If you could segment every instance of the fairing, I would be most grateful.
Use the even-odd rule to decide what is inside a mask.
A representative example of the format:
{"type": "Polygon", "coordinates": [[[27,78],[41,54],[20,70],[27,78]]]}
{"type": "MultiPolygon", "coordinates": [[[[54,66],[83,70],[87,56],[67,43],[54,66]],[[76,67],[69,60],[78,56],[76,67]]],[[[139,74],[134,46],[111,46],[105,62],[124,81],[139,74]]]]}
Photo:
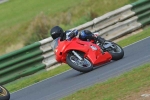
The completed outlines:
{"type": "Polygon", "coordinates": [[[105,52],[104,55],[101,51],[101,48],[97,45],[90,42],[84,41],[81,40],[77,38],[73,38],[71,41],[65,40],[66,41],[62,41],[56,40],[59,42],[55,44],[59,44],[58,45],[55,50],[55,55],[56,59],[58,62],[62,62],[66,63],[66,57],[68,52],[72,50],[75,50],[84,52],[85,54],[84,56],[89,59],[92,63],[94,65],[102,64],[110,61],[112,57],[108,52],[105,52]]]}

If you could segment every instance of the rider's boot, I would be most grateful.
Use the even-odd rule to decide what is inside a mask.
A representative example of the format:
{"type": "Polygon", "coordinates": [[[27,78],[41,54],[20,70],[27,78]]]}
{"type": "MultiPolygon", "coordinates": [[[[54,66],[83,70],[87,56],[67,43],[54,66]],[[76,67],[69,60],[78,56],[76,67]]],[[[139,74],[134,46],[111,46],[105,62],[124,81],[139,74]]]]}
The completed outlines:
{"type": "Polygon", "coordinates": [[[97,40],[100,44],[104,44],[104,42],[107,41],[103,38],[99,36],[97,36],[97,40]]]}

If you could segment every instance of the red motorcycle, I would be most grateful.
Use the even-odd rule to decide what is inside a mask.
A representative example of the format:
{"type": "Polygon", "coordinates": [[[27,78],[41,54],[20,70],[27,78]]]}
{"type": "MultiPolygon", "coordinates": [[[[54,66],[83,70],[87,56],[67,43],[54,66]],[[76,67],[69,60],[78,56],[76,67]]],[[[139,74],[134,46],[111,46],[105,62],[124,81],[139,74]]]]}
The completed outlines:
{"type": "Polygon", "coordinates": [[[60,38],[56,38],[52,43],[51,46],[53,49],[55,53],[55,57],[56,59],[59,63],[66,63],[71,67],[76,70],[82,72],[87,72],[91,71],[95,67],[98,65],[100,65],[111,61],[112,60],[118,60],[124,57],[124,52],[122,48],[117,44],[113,42],[109,41],[105,41],[103,44],[98,41],[95,43],[92,42],[94,41],[83,41],[78,38],[75,36],[74,36],[70,39],[72,40],[68,40],[60,41],[60,38]]]}

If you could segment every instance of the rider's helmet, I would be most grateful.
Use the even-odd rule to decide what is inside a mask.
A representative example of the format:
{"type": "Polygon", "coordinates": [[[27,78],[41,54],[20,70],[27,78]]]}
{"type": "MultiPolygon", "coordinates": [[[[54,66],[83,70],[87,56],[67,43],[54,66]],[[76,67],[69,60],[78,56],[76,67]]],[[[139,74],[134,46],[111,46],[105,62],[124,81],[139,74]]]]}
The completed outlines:
{"type": "Polygon", "coordinates": [[[94,39],[94,35],[91,31],[87,30],[82,30],[79,35],[79,39],[84,40],[82,41],[93,40],[94,39]]]}
{"type": "Polygon", "coordinates": [[[55,39],[59,37],[60,37],[60,35],[64,33],[62,28],[58,26],[53,27],[50,31],[50,35],[51,35],[53,39],[55,39]]]}

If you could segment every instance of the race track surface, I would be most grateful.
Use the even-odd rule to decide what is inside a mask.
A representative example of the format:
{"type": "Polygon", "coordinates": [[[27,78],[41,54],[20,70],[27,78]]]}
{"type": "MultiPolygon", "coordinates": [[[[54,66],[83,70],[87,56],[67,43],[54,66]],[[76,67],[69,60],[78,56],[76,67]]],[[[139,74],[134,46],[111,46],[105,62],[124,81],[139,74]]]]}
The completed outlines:
{"type": "Polygon", "coordinates": [[[105,65],[97,67],[96,69],[88,73],[84,73],[84,74],[74,70],[73,69],[66,72],[53,77],[45,80],[36,84],[32,85],[28,87],[18,91],[11,94],[11,99],[9,100],[58,100],[63,97],[73,93],[76,91],[81,89],[92,85],[99,82],[102,82],[108,79],[119,75],[136,67],[137,67],[142,64],[150,61],[150,37],[131,45],[124,48],[125,55],[123,59],[117,61],[113,61],[105,65]]]}

